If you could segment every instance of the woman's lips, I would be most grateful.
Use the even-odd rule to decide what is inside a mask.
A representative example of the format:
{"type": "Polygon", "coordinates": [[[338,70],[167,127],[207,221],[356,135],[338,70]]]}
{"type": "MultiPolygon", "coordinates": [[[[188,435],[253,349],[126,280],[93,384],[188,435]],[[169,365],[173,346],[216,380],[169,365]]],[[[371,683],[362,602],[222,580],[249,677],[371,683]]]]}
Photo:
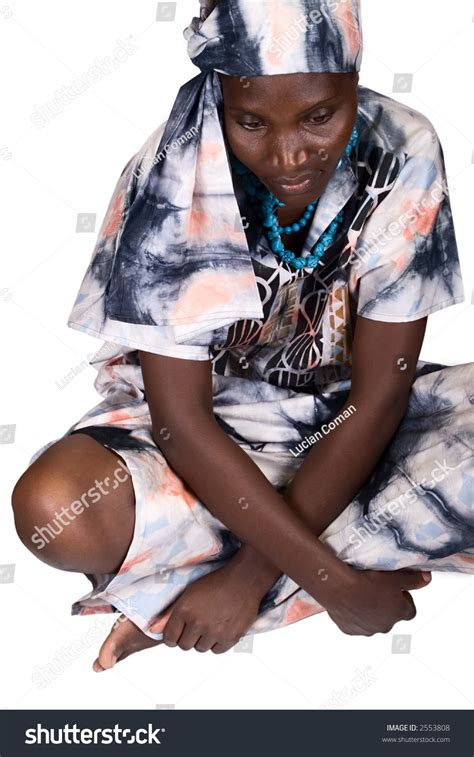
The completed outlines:
{"type": "Polygon", "coordinates": [[[296,184],[294,183],[274,182],[274,186],[282,193],[290,195],[294,195],[303,194],[309,191],[309,190],[316,182],[322,174],[321,170],[313,172],[313,175],[296,184]]]}

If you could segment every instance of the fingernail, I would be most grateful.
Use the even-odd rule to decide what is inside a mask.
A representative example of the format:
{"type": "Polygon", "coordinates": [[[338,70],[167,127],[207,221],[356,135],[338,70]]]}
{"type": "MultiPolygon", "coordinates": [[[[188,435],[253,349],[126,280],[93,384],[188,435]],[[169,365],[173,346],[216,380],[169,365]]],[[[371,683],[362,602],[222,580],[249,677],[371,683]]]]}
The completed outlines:
{"type": "Polygon", "coordinates": [[[422,576],[424,581],[428,584],[431,580],[431,574],[427,572],[422,572],[422,576]]]}

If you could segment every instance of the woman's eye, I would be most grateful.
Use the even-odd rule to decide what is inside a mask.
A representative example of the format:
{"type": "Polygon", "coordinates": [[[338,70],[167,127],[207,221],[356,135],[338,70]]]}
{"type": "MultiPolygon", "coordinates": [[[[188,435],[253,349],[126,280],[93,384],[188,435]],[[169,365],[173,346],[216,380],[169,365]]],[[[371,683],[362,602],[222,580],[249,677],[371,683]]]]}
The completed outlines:
{"type": "Polygon", "coordinates": [[[256,122],[247,122],[239,124],[241,126],[246,129],[250,127],[250,130],[253,130],[252,126],[257,128],[262,125],[260,124],[262,123],[258,122],[254,121],[256,122]]]}
{"type": "Polygon", "coordinates": [[[328,120],[332,115],[331,113],[328,113],[317,116],[311,116],[309,120],[313,123],[322,123],[328,120]]]}
{"type": "MultiPolygon", "coordinates": [[[[328,112],[323,114],[312,116],[308,119],[310,123],[316,124],[320,124],[324,123],[330,119],[334,115],[330,112],[328,112]]],[[[239,126],[247,130],[255,130],[263,126],[262,122],[256,121],[251,122],[246,122],[240,123],[239,121],[239,126]]]]}

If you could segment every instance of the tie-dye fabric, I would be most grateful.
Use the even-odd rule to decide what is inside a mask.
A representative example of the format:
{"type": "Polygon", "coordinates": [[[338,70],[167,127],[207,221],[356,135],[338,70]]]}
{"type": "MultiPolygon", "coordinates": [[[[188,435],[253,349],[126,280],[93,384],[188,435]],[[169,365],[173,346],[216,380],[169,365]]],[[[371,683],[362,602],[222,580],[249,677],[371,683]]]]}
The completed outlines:
{"type": "MultiPolygon", "coordinates": [[[[229,148],[222,130],[222,94],[216,70],[240,76],[314,70],[359,70],[361,48],[358,3],[229,0],[214,11],[212,0],[202,1],[203,14],[185,30],[189,54],[203,72],[181,88],[168,121],[157,129],[125,166],[116,185],[88,267],[67,324],[105,340],[90,364],[98,370],[94,385],[102,399],[63,434],[87,433],[120,455],[130,471],[136,499],[136,523],[128,553],[117,574],[88,574],[93,589],[72,604],[72,614],[121,611],[153,639],[163,635],[149,631],[149,623],[159,616],[163,629],[174,601],[191,582],[222,565],[241,546],[238,538],[207,509],[170,466],[151,432],[152,424],[137,350],[196,360],[211,360],[214,414],[221,427],[250,457],[277,490],[282,490],[292,479],[311,446],[345,418],[339,414],[350,393],[352,333],[357,315],[388,322],[416,320],[464,299],[442,148],[433,126],[425,116],[386,96],[359,85],[358,145],[333,175],[319,200],[302,253],[307,256],[340,210],[344,221],[317,269],[293,269],[271,251],[252,207],[229,163],[229,148]],[[296,18],[325,6],[325,22],[284,38],[294,12],[296,18]],[[268,9],[278,7],[282,15],[277,18],[268,9]]],[[[320,537],[342,559],[357,568],[389,570],[407,568],[474,573],[474,519],[473,508],[474,364],[447,366],[419,361],[405,416],[367,483],[320,537]]],[[[261,601],[259,615],[247,634],[275,629],[322,611],[322,605],[283,575],[261,601]]],[[[32,463],[55,439],[34,453],[32,463]]]]}
{"type": "MultiPolygon", "coordinates": [[[[196,339],[196,345],[179,344],[171,327],[135,325],[108,319],[95,330],[82,322],[78,327],[106,339],[91,364],[98,371],[94,386],[103,399],[64,433],[88,433],[122,457],[131,473],[136,499],[136,525],[130,549],[117,575],[89,575],[93,588],[72,605],[72,614],[121,611],[154,639],[162,634],[149,632],[148,625],[157,615],[165,626],[174,599],[193,581],[223,564],[238,548],[239,541],[188,488],[169,465],[151,434],[151,420],[139,361],[138,348],[188,359],[211,359],[215,417],[229,436],[247,453],[277,489],[289,483],[310,448],[336,422],[350,390],[352,323],[358,313],[377,320],[408,321],[464,300],[451,211],[446,186],[443,153],[435,131],[424,116],[375,91],[360,86],[358,119],[361,135],[357,154],[332,179],[322,196],[304,248],[307,252],[342,207],[346,209],[343,230],[323,259],[324,265],[315,270],[292,270],[270,250],[235,175],[235,191],[245,225],[263,318],[240,319],[214,333],[215,340],[196,339]]],[[[320,537],[345,561],[359,568],[390,570],[404,567],[474,573],[474,365],[446,366],[419,361],[406,415],[368,482],[320,537]]],[[[322,611],[324,607],[284,575],[262,600],[259,615],[247,634],[275,629],[322,611]]],[[[139,165],[159,141],[159,128],[121,176],[99,236],[98,247],[115,244],[122,218],[116,199],[126,193],[133,165],[139,165]]],[[[31,462],[53,443],[54,439],[35,453],[31,462]]]]}
{"type": "MultiPolygon", "coordinates": [[[[340,559],[360,569],[388,570],[407,569],[474,573],[473,453],[474,433],[473,365],[445,366],[419,361],[406,415],[367,483],[320,537],[340,559]]],[[[191,582],[223,565],[241,545],[237,537],[216,518],[169,465],[151,434],[151,420],[135,352],[104,364],[95,382],[105,399],[82,417],[67,433],[87,433],[122,457],[132,477],[136,503],[136,520],[132,542],[117,574],[87,574],[93,588],[72,604],[72,613],[81,615],[121,611],[151,638],[162,639],[162,631],[150,632],[149,625],[157,618],[163,630],[172,609],[173,602],[191,582]]],[[[350,380],[329,383],[323,391],[312,394],[277,387],[264,382],[213,374],[214,416],[229,436],[246,452],[275,488],[280,489],[290,482],[311,446],[345,418],[340,412],[350,392],[350,380]]],[[[274,630],[325,610],[323,606],[286,575],[282,575],[261,601],[258,616],[246,635],[274,630]]],[[[55,441],[36,451],[31,462],[55,441]]],[[[124,481],[121,468],[116,480],[124,481]]],[[[106,498],[98,506],[107,506],[106,498]]]]}
{"type": "MultiPolygon", "coordinates": [[[[345,217],[338,234],[317,268],[293,269],[272,252],[254,210],[240,184],[239,177],[233,174],[233,193],[238,210],[235,223],[243,222],[251,263],[252,286],[259,295],[258,315],[250,314],[209,332],[197,332],[183,343],[178,327],[127,322],[103,315],[104,293],[103,267],[98,261],[112,253],[122,235],[127,216],[127,198],[136,185],[135,171],[139,173],[153,155],[165,127],[160,125],[126,166],[116,186],[96,244],[96,250],[78,300],[67,324],[108,341],[107,357],[118,353],[117,343],[128,350],[137,349],[190,359],[212,359],[214,371],[311,391],[331,380],[350,377],[352,332],[357,314],[383,321],[410,321],[463,301],[464,295],[442,148],[434,127],[426,117],[393,99],[359,85],[357,123],[360,135],[356,152],[332,176],[319,201],[301,254],[308,255],[340,210],[345,217]]],[[[189,308],[204,310],[213,298],[216,266],[202,249],[200,283],[187,290],[189,308]]],[[[241,275],[238,261],[230,279],[237,290],[241,275]]],[[[128,277],[124,275],[121,288],[128,292],[128,277]]]]}
{"type": "Polygon", "coordinates": [[[358,0],[225,0],[209,13],[210,3],[204,3],[202,20],[196,17],[184,31],[191,59],[201,70],[200,75],[181,86],[158,144],[154,136],[141,154],[126,167],[103,232],[79,290],[70,320],[96,333],[102,329],[106,319],[144,326],[172,327],[178,343],[193,345],[210,331],[227,325],[237,318],[263,317],[262,306],[252,267],[252,261],[234,192],[222,122],[222,91],[217,71],[230,75],[269,75],[294,72],[342,72],[359,70],[362,46],[358,0]],[[292,37],[281,38],[283,33],[295,28],[292,37]],[[120,235],[114,234],[120,222],[120,235]]]}

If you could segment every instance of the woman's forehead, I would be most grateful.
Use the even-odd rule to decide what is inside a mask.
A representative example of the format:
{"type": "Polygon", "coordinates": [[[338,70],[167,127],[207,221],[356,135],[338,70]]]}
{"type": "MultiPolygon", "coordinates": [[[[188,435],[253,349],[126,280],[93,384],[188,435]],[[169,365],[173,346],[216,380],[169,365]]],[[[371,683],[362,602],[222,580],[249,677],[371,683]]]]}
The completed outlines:
{"type": "Polygon", "coordinates": [[[300,106],[303,111],[305,106],[309,107],[320,102],[323,104],[327,101],[333,100],[352,92],[358,80],[357,74],[346,73],[306,72],[289,74],[246,77],[219,75],[226,104],[235,108],[265,107],[265,104],[274,105],[275,100],[300,106]]]}

